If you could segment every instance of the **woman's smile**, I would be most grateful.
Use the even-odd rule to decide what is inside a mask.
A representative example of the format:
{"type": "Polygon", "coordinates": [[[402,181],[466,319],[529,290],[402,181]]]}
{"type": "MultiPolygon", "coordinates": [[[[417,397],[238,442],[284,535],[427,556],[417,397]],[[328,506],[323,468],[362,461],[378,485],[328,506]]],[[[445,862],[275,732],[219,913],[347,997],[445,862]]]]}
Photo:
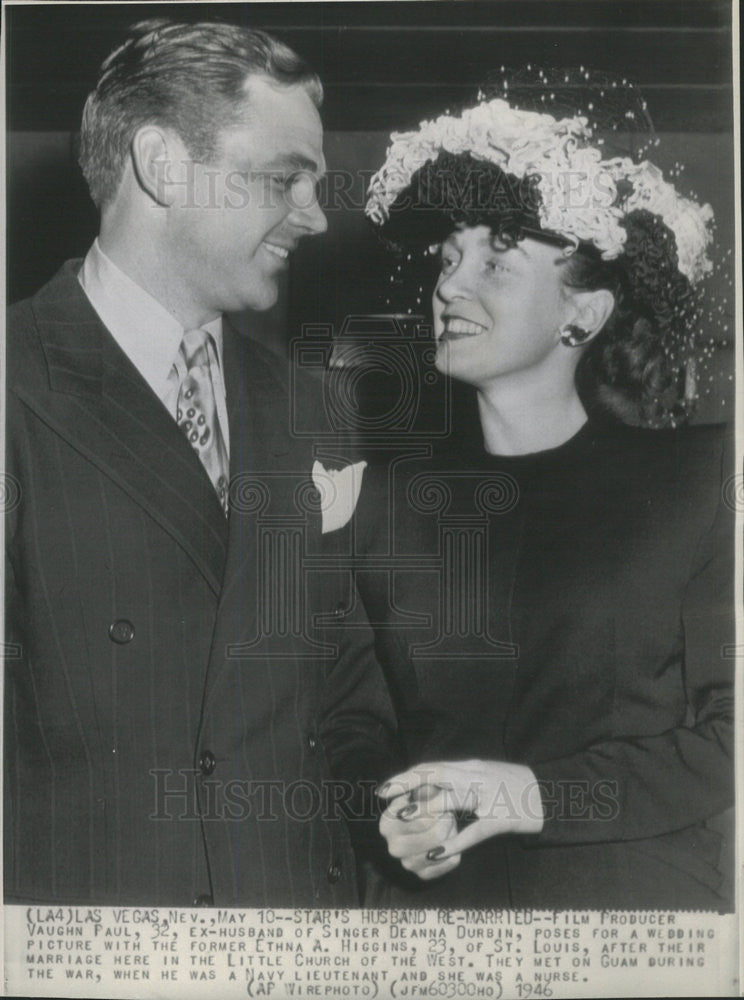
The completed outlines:
{"type": "Polygon", "coordinates": [[[484,333],[488,329],[484,325],[456,316],[443,316],[443,331],[440,339],[447,340],[453,340],[465,338],[478,335],[484,333]]]}

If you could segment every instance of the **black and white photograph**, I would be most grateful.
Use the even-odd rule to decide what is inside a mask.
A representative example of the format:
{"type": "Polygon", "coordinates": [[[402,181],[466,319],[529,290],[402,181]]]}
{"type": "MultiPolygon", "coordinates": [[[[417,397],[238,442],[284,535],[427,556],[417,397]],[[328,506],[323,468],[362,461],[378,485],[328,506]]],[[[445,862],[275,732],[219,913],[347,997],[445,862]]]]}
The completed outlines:
{"type": "Polygon", "coordinates": [[[736,0],[409,0],[194,3],[15,2],[2,4],[5,171],[5,325],[2,339],[3,705],[2,775],[4,995],[37,997],[454,997],[739,996],[737,678],[742,653],[742,467],[738,13],[736,0]]]}

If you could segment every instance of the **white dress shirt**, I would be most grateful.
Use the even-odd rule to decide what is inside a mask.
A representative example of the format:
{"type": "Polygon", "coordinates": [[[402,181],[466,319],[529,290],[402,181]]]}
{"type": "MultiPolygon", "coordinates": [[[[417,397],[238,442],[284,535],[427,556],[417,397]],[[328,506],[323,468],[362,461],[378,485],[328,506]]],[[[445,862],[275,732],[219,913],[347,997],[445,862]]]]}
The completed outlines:
{"type": "MultiPolygon", "coordinates": [[[[185,330],[175,318],[154,298],[123,272],[102,250],[96,238],[88,253],[78,276],[84,292],[103,323],[132,363],[175,420],[179,387],[186,374],[185,365],[179,349],[185,330]]],[[[215,347],[209,347],[210,363],[217,415],[229,458],[229,432],[223,371],[222,318],[218,317],[201,327],[211,334],[215,347]]]]}

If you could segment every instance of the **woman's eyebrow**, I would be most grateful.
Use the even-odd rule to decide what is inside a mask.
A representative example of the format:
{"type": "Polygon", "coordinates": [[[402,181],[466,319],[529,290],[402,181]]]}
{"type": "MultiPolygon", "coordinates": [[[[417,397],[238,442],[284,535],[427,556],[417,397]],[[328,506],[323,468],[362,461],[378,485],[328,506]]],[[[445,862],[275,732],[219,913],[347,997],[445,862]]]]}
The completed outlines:
{"type": "Polygon", "coordinates": [[[514,250],[522,254],[525,258],[530,259],[530,256],[524,248],[521,241],[517,241],[510,243],[498,242],[498,237],[492,237],[483,241],[485,246],[486,244],[492,250],[496,252],[504,252],[514,250]]]}

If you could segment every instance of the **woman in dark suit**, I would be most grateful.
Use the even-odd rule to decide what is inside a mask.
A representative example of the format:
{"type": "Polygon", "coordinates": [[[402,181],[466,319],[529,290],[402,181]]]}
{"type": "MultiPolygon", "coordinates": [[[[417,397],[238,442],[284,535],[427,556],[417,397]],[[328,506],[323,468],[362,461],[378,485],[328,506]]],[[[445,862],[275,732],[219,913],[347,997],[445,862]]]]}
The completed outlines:
{"type": "Polygon", "coordinates": [[[548,83],[531,91],[538,111],[512,100],[507,89],[456,117],[447,115],[393,139],[386,163],[372,181],[367,212],[386,238],[413,255],[435,244],[440,266],[433,298],[437,369],[475,388],[480,427],[455,457],[405,458],[369,471],[356,517],[360,558],[357,581],[400,720],[406,767],[378,790],[386,806],[379,825],[390,855],[385,876],[367,898],[370,905],[669,908],[727,908],[719,864],[721,837],[708,822],[732,804],[732,601],[732,513],[723,501],[722,479],[729,475],[721,426],[682,427],[689,408],[697,285],[709,269],[711,208],[682,197],[651,162],[608,155],[586,118],[551,109],[548,83]],[[383,584],[379,558],[392,557],[395,568],[383,584]]]}

